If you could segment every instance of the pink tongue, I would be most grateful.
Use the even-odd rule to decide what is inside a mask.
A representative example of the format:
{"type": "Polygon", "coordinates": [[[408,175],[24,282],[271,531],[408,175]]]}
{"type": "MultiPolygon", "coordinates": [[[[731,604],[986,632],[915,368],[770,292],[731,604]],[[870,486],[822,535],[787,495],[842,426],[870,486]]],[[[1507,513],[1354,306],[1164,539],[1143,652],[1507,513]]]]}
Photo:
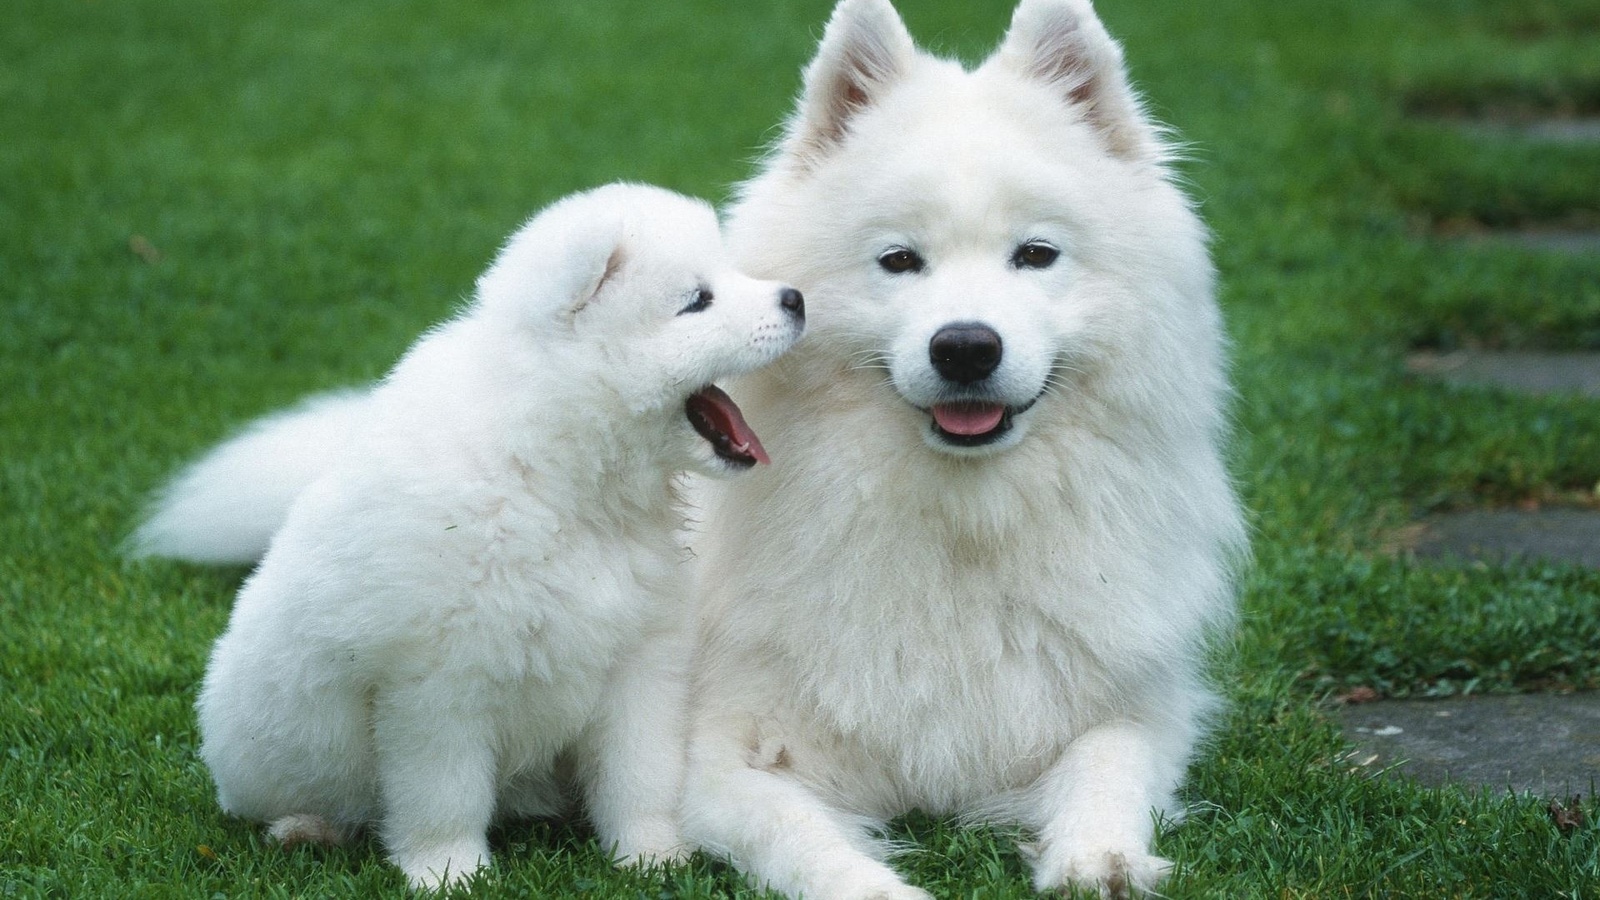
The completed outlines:
{"type": "Polygon", "coordinates": [[[1005,412],[1004,406],[999,404],[972,402],[945,403],[932,406],[933,418],[938,426],[947,433],[963,436],[971,436],[983,434],[993,430],[1000,424],[1005,412]]]}
{"type": "Polygon", "coordinates": [[[732,451],[740,455],[748,456],[763,464],[769,464],[770,460],[754,431],[746,422],[739,407],[724,391],[713,385],[709,385],[690,398],[690,403],[698,409],[721,435],[732,451]]]}

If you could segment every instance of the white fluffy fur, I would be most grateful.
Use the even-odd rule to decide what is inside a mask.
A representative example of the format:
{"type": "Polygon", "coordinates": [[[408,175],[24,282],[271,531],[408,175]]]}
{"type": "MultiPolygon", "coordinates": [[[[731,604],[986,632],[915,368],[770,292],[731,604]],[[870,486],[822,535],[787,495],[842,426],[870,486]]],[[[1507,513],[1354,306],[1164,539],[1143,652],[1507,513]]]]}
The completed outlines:
{"type": "Polygon", "coordinates": [[[171,481],[129,542],[133,555],[174,557],[207,564],[253,564],[262,557],[299,492],[335,465],[340,455],[356,445],[356,436],[367,427],[371,407],[367,390],[346,390],[315,396],[290,409],[260,418],[171,481]]]}
{"type": "Polygon", "coordinates": [[[202,749],[226,811],[262,822],[283,842],[337,840],[371,823],[413,886],[459,881],[488,862],[485,830],[493,817],[549,814],[561,807],[556,765],[569,766],[602,842],[623,860],[674,858],[685,850],[676,813],[683,766],[682,696],[689,624],[674,478],[685,468],[716,474],[727,469],[684,419],[685,397],[715,379],[741,375],[771,361],[799,338],[801,319],[783,306],[780,286],[743,277],[727,268],[715,217],[708,205],[656,189],[621,184],[572,197],[544,211],[510,239],[461,316],[424,336],[376,388],[322,400],[264,421],[195,465],[170,488],[135,543],[148,552],[206,558],[248,558],[261,535],[276,532],[259,566],[241,589],[228,629],[214,649],[198,704],[202,749]],[[681,312],[703,287],[716,296],[704,311],[681,312]]]}
{"type": "Polygon", "coordinates": [[[1152,887],[1171,866],[1151,852],[1155,813],[1176,814],[1175,794],[1215,700],[1202,675],[1208,638],[1230,621],[1245,529],[1218,449],[1225,436],[1225,360],[1204,229],[1167,172],[1161,140],[1129,88],[1118,49],[1085,0],[1023,0],[998,53],[974,70],[918,52],[888,0],[842,0],[829,23],[782,145],[745,190],[729,221],[730,240],[747,272],[796,284],[807,292],[813,331],[793,354],[741,383],[749,415],[779,463],[711,494],[701,541],[703,592],[685,807],[687,833],[761,883],[806,900],[925,897],[890,869],[872,828],[910,809],[1025,825],[1039,890],[1075,885],[1114,895],[1152,887]],[[932,334],[953,322],[984,322],[1003,336],[1003,363],[979,391],[1016,409],[1010,431],[980,447],[951,446],[935,429],[926,408],[952,391],[929,363],[932,334]],[[1017,246],[1041,240],[1061,250],[1053,266],[1030,269],[1012,264],[1017,246]],[[926,262],[922,271],[890,274],[876,260],[892,248],[911,248],[926,262]]]}

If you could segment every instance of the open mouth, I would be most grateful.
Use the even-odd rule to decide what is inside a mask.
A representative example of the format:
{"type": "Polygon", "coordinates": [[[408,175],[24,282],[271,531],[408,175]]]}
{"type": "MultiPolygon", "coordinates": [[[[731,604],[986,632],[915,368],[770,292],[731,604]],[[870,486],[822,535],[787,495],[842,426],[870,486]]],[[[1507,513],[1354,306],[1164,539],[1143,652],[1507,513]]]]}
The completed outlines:
{"type": "Polygon", "coordinates": [[[934,433],[944,442],[953,446],[972,447],[982,446],[997,441],[1011,431],[1014,417],[1029,410],[1039,398],[1035,398],[1019,406],[1010,406],[993,401],[965,400],[936,403],[925,411],[931,414],[934,433]]]}
{"type": "Polygon", "coordinates": [[[739,408],[728,394],[714,385],[708,385],[688,397],[685,406],[685,414],[690,424],[711,446],[715,454],[723,460],[738,467],[745,468],[770,461],[758,438],[745,420],[739,408]]]}
{"type": "Polygon", "coordinates": [[[978,446],[995,440],[1010,429],[1013,411],[1000,403],[977,401],[958,401],[933,405],[930,410],[936,431],[946,442],[961,446],[978,446]]]}

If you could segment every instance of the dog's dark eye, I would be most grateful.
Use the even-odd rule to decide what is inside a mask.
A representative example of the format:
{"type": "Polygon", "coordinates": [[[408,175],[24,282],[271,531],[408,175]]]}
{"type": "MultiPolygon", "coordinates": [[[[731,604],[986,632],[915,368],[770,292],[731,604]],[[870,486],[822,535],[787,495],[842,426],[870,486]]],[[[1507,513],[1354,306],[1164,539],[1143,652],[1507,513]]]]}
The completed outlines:
{"type": "Polygon", "coordinates": [[[1059,256],[1060,252],[1057,248],[1041,241],[1031,241],[1021,245],[1013,254],[1012,263],[1016,268],[1027,268],[1042,269],[1051,266],[1059,256]]]}
{"type": "Polygon", "coordinates": [[[713,295],[710,289],[702,287],[694,292],[689,303],[680,310],[678,315],[701,312],[710,307],[713,300],[713,295]]]}
{"type": "Polygon", "coordinates": [[[876,259],[882,269],[893,274],[899,274],[920,272],[924,267],[924,260],[915,252],[906,248],[894,248],[884,253],[876,259]]]}

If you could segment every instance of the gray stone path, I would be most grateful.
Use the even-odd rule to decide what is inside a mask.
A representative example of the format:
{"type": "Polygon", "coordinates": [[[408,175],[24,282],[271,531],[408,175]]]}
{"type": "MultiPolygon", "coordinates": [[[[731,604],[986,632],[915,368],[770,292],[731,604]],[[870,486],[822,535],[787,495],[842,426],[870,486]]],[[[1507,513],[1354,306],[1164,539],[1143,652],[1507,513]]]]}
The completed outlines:
{"type": "Polygon", "coordinates": [[[1506,137],[1540,143],[1591,143],[1600,142],[1600,117],[1569,117],[1565,118],[1531,119],[1470,119],[1452,120],[1452,124],[1459,130],[1468,134],[1502,138],[1506,137]]]}
{"type": "Polygon", "coordinates": [[[1347,764],[1373,773],[1389,769],[1431,786],[1451,784],[1469,788],[1483,787],[1560,798],[1581,794],[1593,797],[1600,788],[1600,692],[1560,695],[1488,696],[1442,700],[1398,700],[1346,706],[1339,711],[1345,734],[1356,747],[1347,764]]]}
{"type": "Polygon", "coordinates": [[[1508,352],[1464,350],[1449,353],[1419,352],[1407,357],[1406,370],[1415,375],[1458,385],[1493,386],[1529,393],[1576,393],[1600,397],[1600,353],[1568,352],[1508,352]]]}
{"type": "Polygon", "coordinates": [[[1589,255],[1600,254],[1600,230],[1545,228],[1528,228],[1519,230],[1500,229],[1465,235],[1460,239],[1470,243],[1510,246],[1525,250],[1572,255],[1589,255]]]}
{"type": "MultiPolygon", "coordinates": [[[[1428,517],[1407,529],[1399,541],[1401,548],[1424,560],[1468,559],[1498,561],[1516,558],[1550,559],[1600,568],[1600,511],[1580,509],[1547,509],[1534,511],[1504,510],[1469,511],[1428,517]]],[[[1406,370],[1416,376],[1462,386],[1491,386],[1529,394],[1575,394],[1600,398],[1600,353],[1551,353],[1464,350],[1450,353],[1419,352],[1407,357],[1406,370]]]]}
{"type": "MultiPolygon", "coordinates": [[[[1600,116],[1591,115],[1533,118],[1511,115],[1490,115],[1482,118],[1447,118],[1440,120],[1467,136],[1514,140],[1540,144],[1600,144],[1600,116]]],[[[1600,230],[1531,227],[1517,230],[1491,230],[1458,236],[1460,240],[1472,243],[1493,244],[1543,252],[1567,254],[1600,254],[1600,230]]]]}
{"type": "MultiPolygon", "coordinates": [[[[1556,695],[1546,694],[1378,702],[1343,706],[1339,713],[1345,734],[1355,747],[1346,764],[1372,772],[1393,771],[1435,787],[1447,784],[1560,798],[1600,792],[1600,693],[1556,695]]],[[[1549,559],[1600,568],[1600,512],[1577,509],[1549,509],[1536,511],[1486,510],[1431,516],[1407,529],[1400,544],[1419,559],[1439,561],[1549,559]]],[[[1445,354],[1419,352],[1406,359],[1408,373],[1461,386],[1491,386],[1531,394],[1576,394],[1600,398],[1600,353],[1547,353],[1464,351],[1445,354]]],[[[1460,131],[1475,136],[1552,144],[1600,143],[1600,116],[1533,120],[1487,118],[1452,122],[1460,131]]],[[[1600,230],[1534,228],[1519,231],[1495,230],[1456,236],[1461,242],[1571,255],[1600,254],[1600,230]]]]}
{"type": "Polygon", "coordinates": [[[1427,517],[1408,530],[1404,548],[1424,560],[1482,560],[1496,562],[1520,559],[1544,559],[1600,568],[1600,511],[1577,509],[1546,509],[1533,511],[1509,510],[1473,510],[1427,517]]]}

